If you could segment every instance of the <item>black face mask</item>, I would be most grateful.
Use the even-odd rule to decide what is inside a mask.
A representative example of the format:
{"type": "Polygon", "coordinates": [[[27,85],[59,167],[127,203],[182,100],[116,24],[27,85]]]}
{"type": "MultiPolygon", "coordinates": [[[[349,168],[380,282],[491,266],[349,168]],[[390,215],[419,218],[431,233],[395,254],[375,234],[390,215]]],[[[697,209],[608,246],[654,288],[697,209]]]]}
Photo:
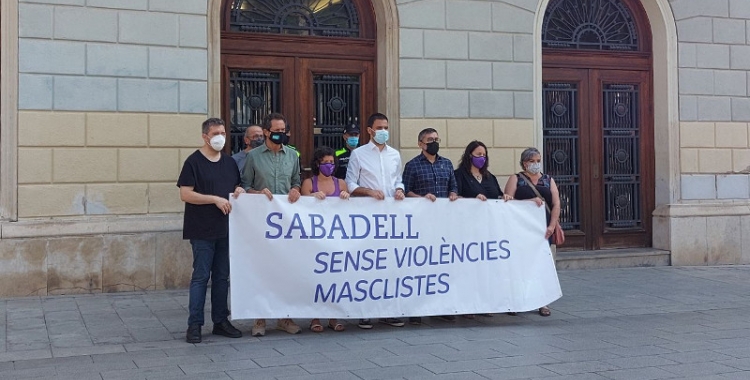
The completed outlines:
{"type": "Polygon", "coordinates": [[[439,149],[439,143],[437,142],[426,143],[426,148],[425,150],[428,154],[432,155],[436,155],[438,153],[439,149]]]}
{"type": "Polygon", "coordinates": [[[252,148],[256,148],[264,144],[265,140],[265,138],[263,137],[259,137],[259,138],[251,140],[250,143],[250,147],[252,148]]]}
{"type": "Polygon", "coordinates": [[[284,140],[286,136],[284,132],[271,132],[269,136],[269,140],[273,143],[278,145],[283,144],[284,140]]]}
{"type": "Polygon", "coordinates": [[[285,134],[284,134],[282,138],[282,144],[284,145],[288,145],[290,140],[289,136],[285,134]]]}

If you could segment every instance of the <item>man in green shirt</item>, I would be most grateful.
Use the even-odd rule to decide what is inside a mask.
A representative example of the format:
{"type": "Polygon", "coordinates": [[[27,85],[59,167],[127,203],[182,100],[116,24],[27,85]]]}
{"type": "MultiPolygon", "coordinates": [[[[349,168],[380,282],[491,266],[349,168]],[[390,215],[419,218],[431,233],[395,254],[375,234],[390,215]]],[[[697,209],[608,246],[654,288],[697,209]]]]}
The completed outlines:
{"type": "MultiPolygon", "coordinates": [[[[299,160],[295,151],[287,146],[283,145],[286,128],[286,119],[282,114],[272,113],[265,118],[262,126],[266,144],[251,150],[247,157],[242,178],[242,186],[248,193],[265,194],[269,200],[273,199],[273,194],[288,194],[289,203],[295,203],[300,198],[300,169],[299,160]]],[[[291,334],[296,334],[301,331],[300,327],[288,318],[278,319],[277,329],[285,331],[291,334]]],[[[266,319],[256,319],[251,332],[252,336],[264,336],[266,331],[266,319]]]]}

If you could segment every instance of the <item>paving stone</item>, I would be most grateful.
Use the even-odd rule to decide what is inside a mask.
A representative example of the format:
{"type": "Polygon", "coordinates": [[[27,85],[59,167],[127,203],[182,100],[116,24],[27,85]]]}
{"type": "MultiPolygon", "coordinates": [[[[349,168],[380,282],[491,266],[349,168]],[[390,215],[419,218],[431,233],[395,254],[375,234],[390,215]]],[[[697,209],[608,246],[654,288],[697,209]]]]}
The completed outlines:
{"type": "Polygon", "coordinates": [[[412,377],[432,375],[432,373],[422,367],[415,365],[408,365],[404,366],[398,366],[383,368],[364,369],[351,371],[356,375],[365,380],[384,379],[390,378],[405,377],[411,378],[412,377]]]}

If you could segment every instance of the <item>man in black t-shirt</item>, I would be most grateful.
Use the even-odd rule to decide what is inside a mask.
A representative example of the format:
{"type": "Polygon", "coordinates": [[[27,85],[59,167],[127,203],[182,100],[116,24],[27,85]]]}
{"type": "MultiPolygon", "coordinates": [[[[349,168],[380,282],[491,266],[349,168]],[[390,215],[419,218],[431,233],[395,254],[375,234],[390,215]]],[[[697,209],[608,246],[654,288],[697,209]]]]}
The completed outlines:
{"type": "Polygon", "coordinates": [[[208,282],[212,281],[211,293],[213,334],[236,338],[242,337],[241,332],[232,326],[228,319],[229,313],[227,304],[229,271],[228,218],[231,207],[228,197],[231,192],[235,198],[245,190],[240,186],[241,180],[239,170],[234,160],[222,152],[226,139],[225,123],[219,118],[210,118],[202,124],[203,146],[188,157],[184,164],[177,183],[180,190],[180,198],[185,203],[183,239],[189,239],[192,246],[193,258],[193,270],[189,292],[189,314],[186,341],[190,343],[201,343],[201,328],[204,323],[204,307],[208,282]]]}

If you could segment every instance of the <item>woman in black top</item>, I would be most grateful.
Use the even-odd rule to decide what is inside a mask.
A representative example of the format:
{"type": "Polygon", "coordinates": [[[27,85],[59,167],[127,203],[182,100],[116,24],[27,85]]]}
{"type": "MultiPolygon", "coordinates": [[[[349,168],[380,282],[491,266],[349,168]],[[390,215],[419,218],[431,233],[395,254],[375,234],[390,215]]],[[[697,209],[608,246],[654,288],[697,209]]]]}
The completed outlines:
{"type": "Polygon", "coordinates": [[[462,157],[459,166],[455,171],[455,175],[458,187],[458,195],[465,198],[477,198],[481,200],[494,199],[502,198],[506,200],[513,198],[509,196],[504,195],[495,176],[487,170],[489,163],[486,146],[482,142],[474,140],[468,144],[462,157]]]}

